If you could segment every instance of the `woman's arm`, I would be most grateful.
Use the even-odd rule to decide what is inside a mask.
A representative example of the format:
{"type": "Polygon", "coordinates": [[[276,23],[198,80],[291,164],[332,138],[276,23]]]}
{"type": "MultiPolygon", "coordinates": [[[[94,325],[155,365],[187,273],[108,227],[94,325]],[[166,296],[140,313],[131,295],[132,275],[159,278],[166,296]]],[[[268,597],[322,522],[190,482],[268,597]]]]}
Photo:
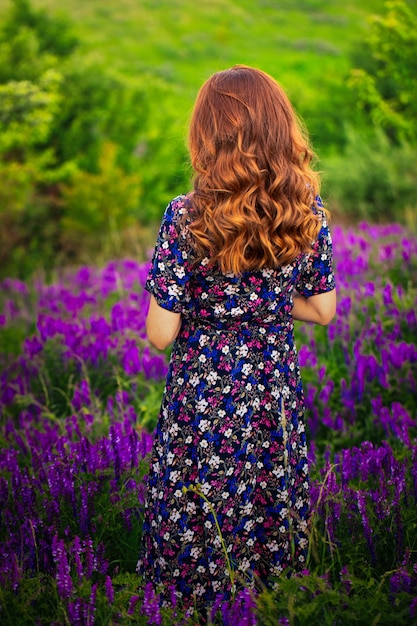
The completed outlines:
{"type": "Polygon", "coordinates": [[[315,323],[322,325],[328,325],[335,315],[336,309],[336,289],[331,290],[331,291],[316,295],[311,296],[307,298],[297,293],[294,294],[292,316],[296,320],[315,323]]]}
{"type": "Polygon", "coordinates": [[[159,350],[163,350],[169,346],[174,341],[178,334],[181,326],[181,314],[169,311],[161,307],[157,302],[153,295],[151,295],[150,304],[146,322],[147,337],[152,345],[159,350]]]}

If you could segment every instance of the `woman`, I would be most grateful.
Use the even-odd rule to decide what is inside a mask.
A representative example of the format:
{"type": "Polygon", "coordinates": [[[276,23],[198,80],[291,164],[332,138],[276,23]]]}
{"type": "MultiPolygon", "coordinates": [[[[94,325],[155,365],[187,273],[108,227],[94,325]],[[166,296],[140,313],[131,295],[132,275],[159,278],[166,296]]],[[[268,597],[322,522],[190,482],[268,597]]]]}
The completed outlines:
{"type": "Polygon", "coordinates": [[[238,584],[250,586],[267,582],[284,570],[293,571],[305,567],[309,507],[307,450],[303,418],[304,402],[293,332],[293,319],[327,325],[334,316],[336,303],[330,235],[318,193],[318,178],[309,165],[313,155],[298,125],[294,111],[281,87],[266,73],[243,65],[214,74],[199,91],[190,125],[189,148],[195,174],[193,192],[173,199],[165,211],[146,287],[151,294],[147,326],[148,340],[161,351],[174,342],[152,455],[146,501],[142,550],[137,569],[147,581],[160,588],[167,603],[172,594],[186,607],[207,607],[219,594],[228,599],[238,584]]]}

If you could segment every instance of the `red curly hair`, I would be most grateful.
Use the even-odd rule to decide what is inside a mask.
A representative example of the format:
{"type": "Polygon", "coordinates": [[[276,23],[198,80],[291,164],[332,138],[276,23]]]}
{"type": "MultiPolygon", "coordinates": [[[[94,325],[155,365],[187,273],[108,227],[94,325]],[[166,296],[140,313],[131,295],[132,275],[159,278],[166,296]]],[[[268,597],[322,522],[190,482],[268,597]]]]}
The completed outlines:
{"type": "Polygon", "coordinates": [[[241,65],[237,65],[227,70],[216,73],[203,85],[198,94],[192,116],[189,131],[189,150],[194,174],[194,188],[192,195],[193,218],[189,228],[197,258],[201,259],[207,256],[226,273],[231,272],[238,275],[243,271],[282,266],[292,261],[301,253],[309,250],[320,229],[320,220],[311,207],[319,190],[319,177],[310,167],[314,154],[309,146],[307,138],[284,91],[272,77],[260,70],[241,65]]]}

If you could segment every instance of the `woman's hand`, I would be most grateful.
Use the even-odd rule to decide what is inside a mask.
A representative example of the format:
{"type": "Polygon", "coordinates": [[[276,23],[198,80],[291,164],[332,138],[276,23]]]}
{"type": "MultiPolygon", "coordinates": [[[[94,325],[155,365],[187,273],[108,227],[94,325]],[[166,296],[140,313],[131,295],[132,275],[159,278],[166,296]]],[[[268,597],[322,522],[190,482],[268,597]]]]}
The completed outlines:
{"type": "Polygon", "coordinates": [[[335,315],[336,309],[336,289],[331,290],[331,291],[306,298],[298,293],[294,293],[292,316],[296,320],[315,323],[321,325],[328,325],[335,315]]]}
{"type": "Polygon", "coordinates": [[[169,311],[163,308],[158,304],[153,295],[151,295],[150,304],[146,322],[147,337],[152,345],[159,350],[163,350],[169,346],[174,341],[178,334],[181,326],[181,314],[169,311]]]}

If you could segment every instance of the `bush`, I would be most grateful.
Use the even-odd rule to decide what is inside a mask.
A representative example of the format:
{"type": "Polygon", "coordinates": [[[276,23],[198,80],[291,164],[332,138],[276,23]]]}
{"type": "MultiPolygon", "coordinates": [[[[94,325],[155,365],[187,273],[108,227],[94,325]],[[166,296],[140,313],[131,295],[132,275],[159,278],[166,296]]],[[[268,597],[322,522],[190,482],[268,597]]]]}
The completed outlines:
{"type": "Polygon", "coordinates": [[[144,82],[117,76],[101,65],[84,60],[77,52],[77,40],[72,34],[71,25],[64,18],[51,18],[43,10],[35,11],[26,0],[15,0],[0,30],[0,119],[3,130],[0,140],[0,216],[9,229],[1,240],[1,275],[14,274],[25,276],[38,267],[49,268],[57,263],[81,260],[90,250],[93,239],[84,234],[94,231],[94,249],[116,256],[120,251],[111,235],[117,230],[129,226],[134,214],[136,221],[144,218],[138,213],[142,191],[137,172],[140,161],[136,149],[147,122],[148,112],[144,82]]]}
{"type": "Polygon", "coordinates": [[[124,253],[120,233],[134,223],[141,191],[139,175],[135,174],[125,174],[117,164],[117,149],[115,144],[103,144],[99,162],[99,169],[96,174],[81,170],[76,170],[69,180],[68,184],[62,186],[63,209],[61,223],[62,230],[60,239],[61,247],[67,258],[77,258],[80,254],[80,250],[87,251],[92,258],[106,247],[111,246],[110,252],[119,256],[124,253]]]}
{"type": "Polygon", "coordinates": [[[354,58],[359,61],[359,66],[351,70],[348,83],[356,95],[358,107],[365,112],[372,124],[382,128],[392,141],[399,143],[406,141],[417,143],[417,83],[415,79],[417,68],[417,16],[411,5],[401,0],[392,0],[385,3],[386,12],[384,16],[374,15],[369,18],[370,30],[362,48],[356,51],[354,58]]]}
{"type": "Polygon", "coordinates": [[[331,127],[338,129],[338,136],[326,143],[322,155],[325,189],[337,214],[353,219],[361,218],[378,221],[400,221],[414,228],[416,220],[417,198],[415,191],[417,180],[417,160],[415,148],[417,143],[417,96],[415,76],[417,65],[417,17],[412,7],[401,0],[393,0],[385,4],[386,10],[385,15],[370,15],[369,20],[369,30],[363,41],[353,51],[351,61],[353,67],[346,77],[343,100],[343,88],[336,91],[336,99],[330,98],[331,104],[325,105],[324,111],[330,111],[330,122],[326,119],[323,125],[325,133],[331,127]],[[336,112],[332,106],[338,102],[339,106],[336,112]]]}
{"type": "Polygon", "coordinates": [[[407,143],[393,146],[382,130],[375,129],[366,133],[351,127],[346,130],[347,140],[345,148],[339,154],[323,157],[325,193],[328,193],[331,206],[338,215],[346,215],[355,219],[369,219],[377,222],[386,221],[403,221],[414,229],[417,206],[416,188],[417,184],[417,158],[415,148],[407,143]]]}

